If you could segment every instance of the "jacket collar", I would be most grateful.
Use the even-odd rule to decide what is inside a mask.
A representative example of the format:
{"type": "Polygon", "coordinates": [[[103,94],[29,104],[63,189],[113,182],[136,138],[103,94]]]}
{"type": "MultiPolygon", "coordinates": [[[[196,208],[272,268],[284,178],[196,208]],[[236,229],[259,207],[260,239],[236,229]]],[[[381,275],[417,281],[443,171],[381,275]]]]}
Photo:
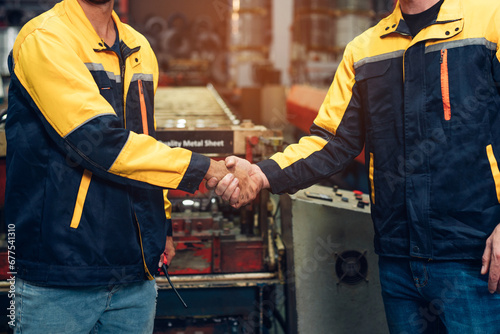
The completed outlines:
{"type": "MultiPolygon", "coordinates": [[[[101,39],[94,29],[77,0],[64,0],[63,3],[64,9],[67,14],[68,18],[76,28],[80,30],[85,37],[90,41],[95,50],[103,50],[105,48],[101,39]]],[[[123,23],[120,20],[117,14],[113,10],[112,17],[116,25],[121,41],[125,43],[125,45],[131,49],[136,49],[139,45],[135,37],[123,23]]]]}
{"type": "MultiPolygon", "coordinates": [[[[441,7],[436,20],[432,26],[441,25],[452,22],[455,22],[455,27],[452,32],[448,30],[448,35],[442,28],[445,37],[448,38],[454,36],[463,29],[463,11],[462,0],[445,0],[441,7]],[[458,23],[457,21],[462,21],[462,23],[458,23]],[[455,29],[459,27],[459,31],[455,29]]],[[[381,27],[380,37],[383,38],[395,33],[403,35],[410,35],[408,27],[404,21],[400,6],[400,2],[398,0],[395,9],[391,15],[381,22],[382,26],[381,27]]]]}

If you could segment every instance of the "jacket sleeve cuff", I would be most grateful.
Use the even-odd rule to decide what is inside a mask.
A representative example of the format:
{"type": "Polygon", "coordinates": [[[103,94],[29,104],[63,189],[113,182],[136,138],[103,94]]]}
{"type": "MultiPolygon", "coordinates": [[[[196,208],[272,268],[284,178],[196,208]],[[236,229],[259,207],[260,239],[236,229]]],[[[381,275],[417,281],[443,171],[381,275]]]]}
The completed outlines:
{"type": "Polygon", "coordinates": [[[209,168],[210,164],[210,158],[200,154],[193,152],[189,166],[185,173],[183,178],[179,184],[177,189],[191,193],[194,193],[198,188],[209,168]]]}
{"type": "Polygon", "coordinates": [[[278,194],[285,193],[289,187],[289,183],[286,175],[284,172],[274,160],[270,159],[266,160],[256,163],[259,167],[266,176],[269,182],[271,189],[272,194],[278,194]]]}

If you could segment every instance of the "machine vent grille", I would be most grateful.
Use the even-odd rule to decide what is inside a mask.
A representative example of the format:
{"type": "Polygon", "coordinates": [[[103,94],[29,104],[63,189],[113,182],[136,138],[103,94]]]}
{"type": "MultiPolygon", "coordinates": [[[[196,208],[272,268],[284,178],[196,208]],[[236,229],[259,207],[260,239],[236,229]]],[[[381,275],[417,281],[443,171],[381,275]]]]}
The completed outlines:
{"type": "Polygon", "coordinates": [[[360,283],[364,281],[368,282],[367,276],[368,268],[368,263],[366,257],[366,250],[362,253],[354,250],[349,250],[340,254],[336,254],[336,264],[335,266],[336,274],[339,280],[337,284],[344,283],[350,285],[355,285],[360,283]]]}

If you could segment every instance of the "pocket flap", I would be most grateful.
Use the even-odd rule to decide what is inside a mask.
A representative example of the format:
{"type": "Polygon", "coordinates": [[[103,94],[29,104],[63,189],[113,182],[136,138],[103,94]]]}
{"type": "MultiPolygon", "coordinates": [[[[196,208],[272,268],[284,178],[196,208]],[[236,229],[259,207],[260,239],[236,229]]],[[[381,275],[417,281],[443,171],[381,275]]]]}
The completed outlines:
{"type": "Polygon", "coordinates": [[[388,70],[391,64],[391,60],[378,61],[380,62],[368,63],[363,65],[356,69],[355,80],[358,82],[372,78],[384,75],[388,70]]]}

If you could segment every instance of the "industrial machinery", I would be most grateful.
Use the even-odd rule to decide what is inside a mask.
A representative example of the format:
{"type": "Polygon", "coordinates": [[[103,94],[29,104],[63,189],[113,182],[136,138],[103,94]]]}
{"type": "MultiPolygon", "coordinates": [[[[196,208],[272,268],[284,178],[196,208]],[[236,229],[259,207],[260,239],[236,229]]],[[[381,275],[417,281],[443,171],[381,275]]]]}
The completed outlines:
{"type": "MultiPolygon", "coordinates": [[[[275,243],[276,226],[270,217],[271,208],[268,204],[268,193],[262,193],[256,201],[238,210],[221,201],[214,193],[209,191],[203,185],[195,195],[175,190],[168,192],[172,205],[172,224],[174,240],[176,244],[176,256],[169,269],[173,282],[188,305],[188,309],[182,308],[163,276],[158,277],[159,295],[157,309],[157,331],[163,333],[186,333],[195,328],[197,333],[262,333],[277,319],[284,323],[276,309],[276,289],[282,288],[280,271],[284,256],[283,246],[275,243]]],[[[155,114],[157,125],[157,138],[172,147],[183,147],[219,160],[229,155],[238,155],[252,161],[258,161],[268,157],[283,147],[281,133],[237,119],[213,87],[209,85],[205,87],[180,87],[158,88],[155,99],[155,114]]]]}
{"type": "Polygon", "coordinates": [[[388,333],[382,300],[376,255],[373,248],[373,226],[370,215],[368,196],[361,193],[316,185],[290,196],[282,195],[280,199],[282,237],[286,250],[286,277],[288,334],[309,334],[314,327],[314,334],[388,333]]]}
{"type": "Polygon", "coordinates": [[[256,126],[250,121],[240,122],[224,102],[211,84],[204,87],[180,87],[158,88],[155,98],[155,115],[157,123],[157,138],[172,147],[183,147],[198,153],[206,154],[210,156],[223,158],[229,155],[239,155],[247,157],[250,161],[268,156],[281,148],[282,142],[281,133],[270,130],[262,126],[256,126]]]}

